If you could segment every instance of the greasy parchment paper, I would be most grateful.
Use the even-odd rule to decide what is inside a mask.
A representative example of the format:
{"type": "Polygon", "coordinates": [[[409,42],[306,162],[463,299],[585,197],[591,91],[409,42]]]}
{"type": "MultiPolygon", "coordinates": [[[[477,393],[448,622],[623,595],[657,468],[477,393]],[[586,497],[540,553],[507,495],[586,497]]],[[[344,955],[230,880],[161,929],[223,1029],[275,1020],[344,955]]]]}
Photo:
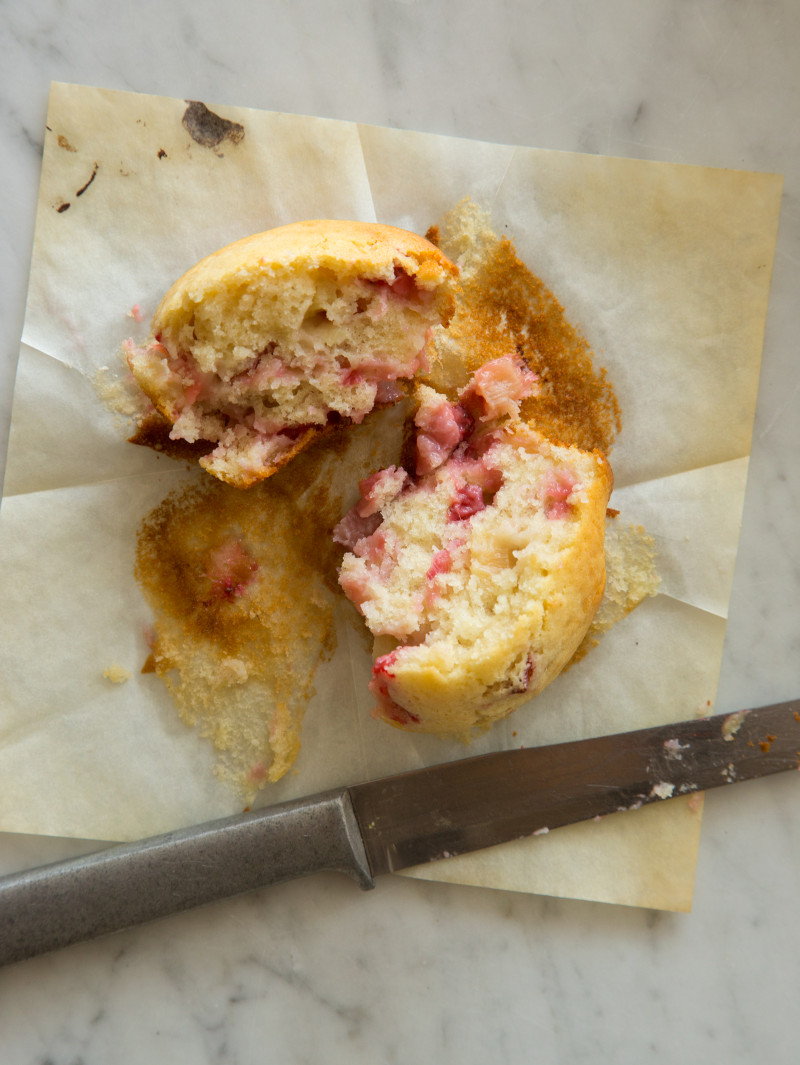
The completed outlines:
{"type": "MultiPolygon", "coordinates": [[[[139,672],[147,652],[142,633],[151,618],[133,577],[136,529],[144,516],[172,489],[199,476],[197,471],[126,442],[118,418],[99,401],[93,384],[99,367],[113,364],[122,339],[143,330],[166,287],[200,257],[241,236],[305,217],[377,219],[422,233],[466,195],[490,210],[495,230],[513,238],[521,258],[556,293],[610,375],[623,409],[623,428],[611,457],[617,483],[611,502],[626,523],[643,524],[655,538],[662,589],[603,637],[598,647],[535,701],[470,746],[399,732],[369,718],[369,657],[356,633],[343,624],[337,653],[319,669],[296,769],[263,796],[275,801],[374,776],[517,744],[547,743],[681,719],[713,709],[738,535],[781,190],[778,176],[510,147],[290,115],[213,107],[216,120],[185,101],[56,84],[51,92],[28,302],[14,399],[8,467],[0,520],[0,631],[0,830],[112,840],[131,839],[235,812],[242,802],[213,775],[215,752],[179,719],[160,681],[139,672]],[[103,673],[114,665],[131,674],[127,683],[113,685],[103,673]],[[143,326],[128,316],[133,305],[141,306],[143,326]]],[[[414,876],[675,910],[690,908],[702,804],[685,798],[412,871],[414,876]]]]}

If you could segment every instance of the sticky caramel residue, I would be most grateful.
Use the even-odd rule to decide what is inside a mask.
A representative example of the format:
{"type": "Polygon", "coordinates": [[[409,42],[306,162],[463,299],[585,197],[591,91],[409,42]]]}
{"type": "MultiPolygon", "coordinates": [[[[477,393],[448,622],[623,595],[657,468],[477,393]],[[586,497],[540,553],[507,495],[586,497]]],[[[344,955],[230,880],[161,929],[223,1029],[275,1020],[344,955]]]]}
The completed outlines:
{"type": "Polygon", "coordinates": [[[159,412],[151,411],[143,415],[136,424],[134,434],[128,438],[130,443],[148,447],[173,459],[195,462],[214,449],[215,444],[203,440],[191,443],[179,438],[174,440],[169,436],[173,425],[159,412]]]}
{"type": "Polygon", "coordinates": [[[523,404],[522,414],[555,442],[608,453],[620,428],[620,407],[604,369],[596,367],[593,351],[581,333],[568,321],[563,306],[545,284],[518,257],[512,242],[491,232],[488,216],[469,200],[454,209],[441,226],[428,231],[446,253],[460,260],[462,286],[455,315],[446,333],[439,331],[433,342],[438,361],[430,376],[430,384],[450,392],[461,387],[476,368],[489,360],[517,351],[540,377],[541,393],[523,404]]]}
{"type": "Polygon", "coordinates": [[[171,493],[142,522],[138,536],[135,575],[154,614],[151,654],[144,665],[166,684],[184,722],[212,740],[221,757],[217,772],[250,801],[260,787],[285,775],[298,754],[303,713],[314,693],[314,672],[336,649],[334,608],[340,596],[336,574],[341,552],[331,539],[331,529],[349,506],[359,478],[387,459],[380,426],[366,425],[347,433],[333,433],[324,444],[311,448],[270,479],[244,492],[210,478],[171,493]]]}

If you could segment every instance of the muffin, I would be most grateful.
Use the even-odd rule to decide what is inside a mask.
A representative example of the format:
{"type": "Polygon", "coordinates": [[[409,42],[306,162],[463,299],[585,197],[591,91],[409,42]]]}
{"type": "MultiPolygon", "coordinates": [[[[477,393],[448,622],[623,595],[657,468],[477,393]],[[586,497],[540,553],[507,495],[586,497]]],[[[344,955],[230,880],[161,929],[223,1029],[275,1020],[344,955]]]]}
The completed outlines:
{"type": "Polygon", "coordinates": [[[381,470],[360,482],[360,500],[334,529],[334,539],[347,549],[338,574],[342,589],[358,608],[375,639],[371,691],[375,699],[374,716],[405,730],[464,737],[487,727],[542,691],[566,666],[583,640],[602,598],[605,580],[604,527],[613,474],[603,454],[553,443],[519,417],[519,402],[537,391],[537,378],[515,354],[482,365],[455,403],[427,386],[418,386],[413,427],[413,452],[406,464],[381,470]]]}
{"type": "Polygon", "coordinates": [[[136,380],[161,415],[171,423],[170,438],[191,443],[208,442],[208,451],[199,461],[210,474],[237,487],[247,487],[271,475],[331,425],[343,422],[360,423],[373,408],[395,402],[404,395],[403,383],[427,367],[426,348],[433,327],[447,323],[455,306],[451,287],[458,270],[435,245],[414,234],[388,226],[350,221],[319,220],[295,223],[242,239],[203,259],[173,285],[162,300],[152,320],[150,337],[144,345],[126,342],[126,358],[136,380]]]}

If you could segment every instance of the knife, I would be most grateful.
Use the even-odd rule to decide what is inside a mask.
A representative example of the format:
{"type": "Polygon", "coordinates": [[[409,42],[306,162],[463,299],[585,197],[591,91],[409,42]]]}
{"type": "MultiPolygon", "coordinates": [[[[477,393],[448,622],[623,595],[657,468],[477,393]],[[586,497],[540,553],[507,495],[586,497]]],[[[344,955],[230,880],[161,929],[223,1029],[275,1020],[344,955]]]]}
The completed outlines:
{"type": "Polygon", "coordinates": [[[646,804],[800,767],[800,703],[799,699],[759,708],[585,740],[492,753],[342,788],[132,843],[0,878],[0,964],[6,964],[252,889],[331,869],[349,874],[366,890],[380,874],[550,831],[561,826],[634,809],[646,804]]]}

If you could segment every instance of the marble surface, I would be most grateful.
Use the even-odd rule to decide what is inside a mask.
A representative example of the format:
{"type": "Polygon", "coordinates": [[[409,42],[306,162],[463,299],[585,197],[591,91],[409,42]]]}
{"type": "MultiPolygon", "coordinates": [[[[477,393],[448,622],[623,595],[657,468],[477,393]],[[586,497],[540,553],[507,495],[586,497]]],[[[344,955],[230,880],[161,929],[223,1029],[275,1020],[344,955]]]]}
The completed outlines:
{"type": "MultiPolygon", "coordinates": [[[[387,878],[366,895],[344,878],[321,876],[233,900],[0,971],[0,1061],[51,1065],[248,1063],[583,1063],[796,1062],[794,1022],[800,926],[795,915],[800,871],[800,783],[789,775],[708,795],[692,915],[675,915],[387,878]]],[[[376,123],[510,143],[783,173],[786,179],[742,536],[717,706],[724,711],[800,695],[800,562],[796,531],[800,520],[800,374],[795,341],[800,254],[798,72],[800,9],[793,0],[744,0],[561,2],[447,0],[246,0],[221,9],[205,0],[143,3],[112,14],[96,0],[9,0],[0,7],[0,112],[2,196],[0,203],[0,456],[4,456],[15,364],[22,321],[49,81],[59,80],[376,123]]],[[[76,842],[0,835],[0,872],[29,867],[79,851],[76,842]]]]}

